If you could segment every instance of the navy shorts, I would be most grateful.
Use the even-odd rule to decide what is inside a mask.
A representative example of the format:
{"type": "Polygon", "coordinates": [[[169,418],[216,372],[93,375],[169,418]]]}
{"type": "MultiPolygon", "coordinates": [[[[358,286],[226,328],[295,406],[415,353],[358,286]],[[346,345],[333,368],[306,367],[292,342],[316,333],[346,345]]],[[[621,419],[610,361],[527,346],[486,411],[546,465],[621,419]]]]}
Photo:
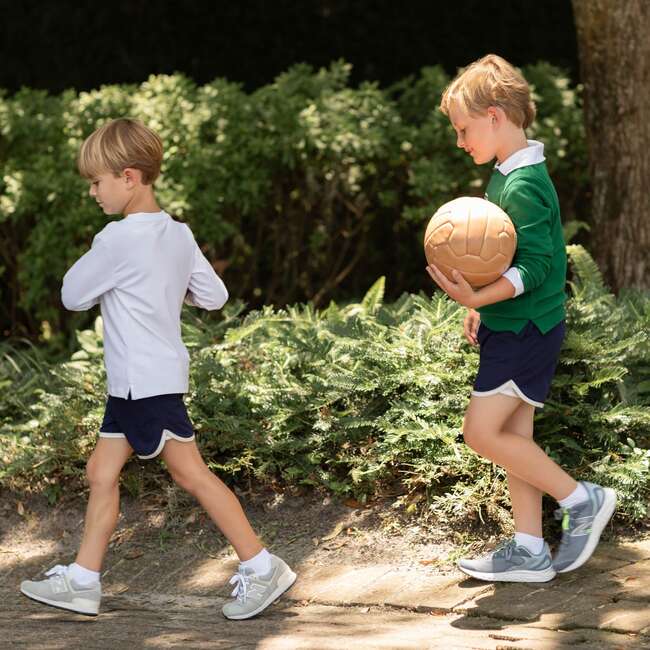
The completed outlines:
{"type": "Polygon", "coordinates": [[[99,435],[106,438],[125,438],[139,458],[148,459],[156,457],[162,450],[166,441],[172,439],[183,441],[190,441],[194,439],[194,431],[186,410],[182,394],[167,394],[132,400],[130,394],[127,399],[109,396],[107,402],[104,416],[99,435]]]}
{"type": "Polygon", "coordinates": [[[480,362],[472,393],[477,396],[487,396],[495,394],[503,394],[515,396],[537,407],[542,408],[547,397],[554,374],[565,334],[565,321],[561,322],[544,335],[530,320],[520,333],[492,331],[481,322],[477,334],[480,350],[480,362]]]}

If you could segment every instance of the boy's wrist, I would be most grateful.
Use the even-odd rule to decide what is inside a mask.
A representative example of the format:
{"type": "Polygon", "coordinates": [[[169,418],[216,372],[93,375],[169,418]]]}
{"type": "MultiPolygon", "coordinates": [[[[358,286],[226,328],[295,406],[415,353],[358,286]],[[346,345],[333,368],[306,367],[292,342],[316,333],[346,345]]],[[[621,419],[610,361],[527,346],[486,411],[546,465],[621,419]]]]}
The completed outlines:
{"type": "Polygon", "coordinates": [[[484,306],[486,303],[484,302],[485,298],[485,294],[482,289],[478,289],[473,295],[466,305],[465,305],[468,309],[476,311],[478,309],[484,306]]]}

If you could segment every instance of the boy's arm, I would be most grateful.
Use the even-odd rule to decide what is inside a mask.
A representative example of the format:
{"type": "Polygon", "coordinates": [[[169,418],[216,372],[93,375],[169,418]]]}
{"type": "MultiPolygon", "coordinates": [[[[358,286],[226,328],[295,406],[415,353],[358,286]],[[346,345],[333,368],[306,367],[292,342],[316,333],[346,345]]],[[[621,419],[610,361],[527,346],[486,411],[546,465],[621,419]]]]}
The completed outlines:
{"type": "Polygon", "coordinates": [[[512,265],[503,276],[494,282],[475,291],[457,271],[452,272],[455,282],[451,282],[433,266],[426,267],[432,278],[452,299],[467,307],[476,309],[512,298],[541,285],[550,271],[553,249],[551,233],[551,210],[545,203],[535,187],[526,181],[518,181],[509,186],[504,194],[502,207],[512,220],[517,230],[517,248],[512,265]]]}
{"type": "Polygon", "coordinates": [[[223,282],[216,273],[213,268],[203,254],[195,242],[194,259],[194,265],[188,286],[188,290],[184,302],[189,305],[199,307],[208,310],[220,309],[226,302],[228,298],[228,292],[223,282]]]}
{"type": "Polygon", "coordinates": [[[553,244],[551,234],[551,210],[544,202],[537,189],[525,180],[518,180],[507,189],[503,196],[502,207],[514,223],[517,233],[517,248],[511,268],[506,273],[506,277],[512,281],[515,288],[521,282],[515,295],[534,289],[542,284],[550,271],[553,252],[553,244]]]}
{"type": "Polygon", "coordinates": [[[476,309],[505,300],[515,297],[516,293],[515,287],[511,281],[502,276],[498,280],[475,291],[473,299],[468,307],[476,309]]]}
{"type": "Polygon", "coordinates": [[[107,246],[102,240],[95,237],[91,249],[85,254],[68,270],[63,279],[63,285],[61,291],[61,299],[66,309],[74,311],[84,311],[99,303],[101,295],[112,289],[115,285],[114,276],[114,269],[107,246]]]}
{"type": "Polygon", "coordinates": [[[454,300],[460,304],[471,309],[475,309],[514,297],[515,293],[515,286],[503,276],[490,284],[475,291],[459,271],[454,270],[452,274],[455,281],[450,281],[435,265],[429,265],[425,268],[433,280],[454,300]]]}

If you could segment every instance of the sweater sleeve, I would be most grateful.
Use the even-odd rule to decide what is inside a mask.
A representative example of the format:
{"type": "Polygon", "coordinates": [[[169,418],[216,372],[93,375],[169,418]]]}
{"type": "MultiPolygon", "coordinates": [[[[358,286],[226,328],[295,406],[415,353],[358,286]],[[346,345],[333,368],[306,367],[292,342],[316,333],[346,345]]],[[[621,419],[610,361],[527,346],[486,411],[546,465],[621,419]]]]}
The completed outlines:
{"type": "Polygon", "coordinates": [[[550,272],[553,253],[553,245],[551,233],[551,209],[545,202],[538,189],[526,179],[518,179],[505,188],[502,200],[502,208],[511,218],[517,234],[517,247],[512,266],[518,270],[523,283],[524,291],[529,291],[541,285],[550,272]]]}
{"type": "Polygon", "coordinates": [[[99,303],[102,295],[115,287],[114,269],[108,247],[98,235],[94,238],[91,249],[86,253],[68,270],[63,279],[61,294],[62,302],[66,309],[74,311],[82,311],[87,310],[99,303]]]}
{"type": "Polygon", "coordinates": [[[216,273],[211,265],[205,257],[196,243],[194,241],[194,254],[193,269],[189,280],[187,293],[184,302],[189,305],[199,307],[208,310],[220,309],[226,302],[228,298],[228,293],[224,283],[216,273]]]}

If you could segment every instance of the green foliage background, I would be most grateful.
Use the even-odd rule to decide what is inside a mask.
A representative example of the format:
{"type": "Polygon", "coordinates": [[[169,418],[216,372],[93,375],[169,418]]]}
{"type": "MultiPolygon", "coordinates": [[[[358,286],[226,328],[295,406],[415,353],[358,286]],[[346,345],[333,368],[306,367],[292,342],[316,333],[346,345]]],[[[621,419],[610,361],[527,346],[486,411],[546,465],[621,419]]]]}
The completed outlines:
{"type": "MultiPolygon", "coordinates": [[[[223,79],[201,86],[180,75],[152,77],[140,86],[107,86],[89,93],[65,92],[57,96],[25,89],[10,97],[0,95],[0,331],[48,341],[42,348],[14,339],[0,344],[0,487],[45,493],[53,501],[83,485],[84,467],[100,425],[105,397],[100,319],[90,330],[92,314],[71,314],[60,307],[61,278],[105,223],[75,169],[75,157],[82,140],[106,119],[126,115],[138,117],[161,134],[167,148],[157,191],[163,208],[189,224],[238,301],[217,318],[185,309],[184,337],[192,356],[189,408],[204,455],[213,469],[230,482],[315,487],[365,500],[389,493],[432,510],[436,517],[488,517],[507,526],[507,497],[503,473],[462,444],[461,423],[478,357],[461,337],[462,310],[439,293],[430,299],[431,283],[423,268],[421,236],[429,216],[444,202],[459,195],[482,194],[489,168],[477,168],[455,145],[453,133],[436,105],[449,77],[437,66],[384,90],[373,84],[349,85],[350,66],[339,61],[320,71],[298,65],[252,94],[223,79]],[[51,354],[65,351],[71,338],[78,349],[65,363],[52,363],[51,354]]],[[[581,246],[570,246],[572,266],[567,336],[548,406],[536,417],[537,438],[547,452],[578,476],[615,487],[622,498],[618,517],[634,522],[647,517],[650,492],[650,300],[646,294],[609,294],[594,262],[581,246]]],[[[570,88],[564,73],[544,63],[523,69],[534,89],[539,114],[529,133],[545,142],[548,165],[560,195],[568,241],[587,225],[588,180],[579,88],[570,88]]],[[[135,460],[122,478],[127,489],[138,494],[161,472],[140,473],[135,460]]]]}
{"type": "MultiPolygon", "coordinates": [[[[55,96],[25,88],[10,97],[0,95],[0,332],[34,338],[40,333],[63,349],[75,330],[89,325],[88,315],[67,313],[60,307],[59,290],[64,271],[88,248],[93,236],[106,224],[106,218],[87,195],[87,183],[78,176],[74,162],[82,140],[107,119],[128,115],[138,118],[159,132],[165,144],[165,157],[157,191],[162,205],[174,216],[189,223],[206,254],[223,275],[232,293],[251,306],[309,301],[322,308],[331,299],[353,301],[379,276],[388,275],[391,300],[406,291],[428,290],[431,282],[423,270],[422,235],[428,218],[443,203],[460,195],[482,194],[489,168],[478,168],[456,147],[453,131],[437,107],[448,78],[440,67],[424,68],[419,75],[385,90],[372,83],[350,86],[350,65],[340,61],[318,71],[299,64],[277,78],[275,82],[250,94],[223,78],[200,87],[182,75],[152,77],[140,85],[105,86],[92,92],[66,92],[55,96]]],[[[560,70],[543,63],[523,69],[534,88],[539,114],[529,133],[545,141],[548,164],[560,192],[565,221],[585,220],[586,160],[579,93],[560,70]]]]}
{"type": "MultiPolygon", "coordinates": [[[[462,339],[462,309],[442,295],[405,294],[392,304],[384,304],[385,279],[378,279],[360,302],[316,310],[310,305],[263,309],[243,315],[241,303],[226,308],[222,321],[196,315],[200,312],[186,309],[183,336],[191,352],[191,390],[187,400],[203,454],[217,474],[240,485],[305,485],[364,500],[389,493],[407,500],[427,496],[421,503],[437,517],[453,517],[457,521],[476,516],[506,524],[508,503],[503,472],[475,454],[462,443],[461,424],[479,355],[462,339]]],[[[549,401],[536,419],[537,441],[574,475],[615,487],[621,498],[617,517],[636,522],[647,517],[650,492],[650,346],[647,335],[650,324],[650,297],[636,294],[615,297],[606,290],[594,262],[581,246],[569,246],[573,275],[568,312],[568,333],[549,401]]],[[[50,366],[39,359],[37,350],[13,354],[7,348],[0,370],[0,487],[47,493],[52,500],[82,485],[85,462],[97,435],[106,396],[99,319],[95,329],[78,333],[80,348],[67,363],[50,366]]],[[[141,491],[160,472],[126,472],[124,483],[133,492],[141,491]]]]}

